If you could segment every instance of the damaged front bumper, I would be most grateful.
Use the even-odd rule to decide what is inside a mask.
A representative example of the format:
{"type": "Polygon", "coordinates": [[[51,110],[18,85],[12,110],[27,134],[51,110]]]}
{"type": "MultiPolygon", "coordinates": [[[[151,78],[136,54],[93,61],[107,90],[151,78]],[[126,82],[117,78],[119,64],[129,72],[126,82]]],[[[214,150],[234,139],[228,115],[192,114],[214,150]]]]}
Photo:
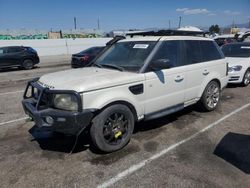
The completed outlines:
{"type": "Polygon", "coordinates": [[[37,79],[29,82],[25,91],[24,96],[22,103],[25,113],[33,120],[35,121],[35,125],[40,129],[47,131],[52,131],[61,132],[67,134],[76,134],[80,131],[84,130],[90,123],[94,115],[95,109],[82,110],[82,104],[80,95],[76,91],[51,90],[47,88],[44,88],[38,84],[37,79]],[[78,111],[69,111],[52,108],[49,97],[55,94],[59,93],[71,93],[77,96],[78,102],[78,111]]]}

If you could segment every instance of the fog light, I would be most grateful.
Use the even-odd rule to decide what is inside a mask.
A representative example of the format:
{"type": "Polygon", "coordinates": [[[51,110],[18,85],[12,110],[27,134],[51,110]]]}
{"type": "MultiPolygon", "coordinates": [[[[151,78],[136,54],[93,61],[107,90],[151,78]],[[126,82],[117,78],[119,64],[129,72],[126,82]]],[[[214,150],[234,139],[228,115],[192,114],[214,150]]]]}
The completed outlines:
{"type": "Polygon", "coordinates": [[[46,123],[49,123],[47,124],[52,125],[54,123],[54,119],[50,116],[46,116],[45,119],[46,123]]]}

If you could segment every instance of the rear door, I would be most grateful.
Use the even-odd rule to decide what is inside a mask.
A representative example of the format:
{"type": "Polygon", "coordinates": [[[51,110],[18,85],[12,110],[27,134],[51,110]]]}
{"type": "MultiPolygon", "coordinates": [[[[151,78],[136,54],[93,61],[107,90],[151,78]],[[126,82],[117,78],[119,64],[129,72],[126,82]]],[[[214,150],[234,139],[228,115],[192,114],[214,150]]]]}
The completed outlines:
{"type": "Polygon", "coordinates": [[[183,40],[183,45],[185,57],[184,63],[185,63],[186,72],[187,80],[186,87],[187,89],[185,95],[185,102],[191,101],[196,99],[202,84],[203,77],[202,70],[202,58],[201,54],[200,41],[198,40],[185,40],[184,42],[183,40]]]}
{"type": "Polygon", "coordinates": [[[225,64],[223,59],[223,55],[219,52],[214,42],[209,40],[188,40],[184,41],[185,57],[186,55],[185,61],[187,73],[187,91],[185,95],[185,101],[195,100],[199,98],[200,93],[210,79],[210,75],[217,75],[221,76],[226,73],[225,64]]]}

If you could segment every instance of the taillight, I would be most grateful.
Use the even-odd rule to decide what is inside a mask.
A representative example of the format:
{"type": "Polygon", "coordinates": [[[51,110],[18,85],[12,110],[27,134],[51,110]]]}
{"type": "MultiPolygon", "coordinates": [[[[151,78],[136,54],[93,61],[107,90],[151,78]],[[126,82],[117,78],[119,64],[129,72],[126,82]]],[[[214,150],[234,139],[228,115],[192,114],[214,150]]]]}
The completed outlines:
{"type": "Polygon", "coordinates": [[[87,61],[89,58],[89,56],[87,55],[84,56],[79,59],[82,61],[87,61]]]}

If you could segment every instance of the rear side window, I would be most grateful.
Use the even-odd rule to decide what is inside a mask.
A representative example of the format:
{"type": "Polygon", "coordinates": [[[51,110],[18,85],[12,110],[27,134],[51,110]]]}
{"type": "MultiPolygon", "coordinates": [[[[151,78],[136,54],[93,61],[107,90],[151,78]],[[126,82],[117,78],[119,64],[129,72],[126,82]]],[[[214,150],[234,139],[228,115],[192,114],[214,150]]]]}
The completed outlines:
{"type": "Polygon", "coordinates": [[[250,45],[244,44],[228,44],[230,45],[226,45],[222,47],[222,50],[225,56],[228,57],[250,57],[250,45]]]}
{"type": "Polygon", "coordinates": [[[30,47],[26,47],[24,48],[32,53],[36,53],[38,52],[34,49],[30,47]]]}
{"type": "Polygon", "coordinates": [[[168,60],[168,67],[172,68],[175,67],[181,66],[181,45],[180,41],[176,41],[174,40],[172,41],[164,41],[156,53],[152,61],[156,61],[160,59],[164,59],[168,60]]]}
{"type": "Polygon", "coordinates": [[[184,49],[186,56],[185,60],[184,61],[185,65],[188,65],[202,62],[202,59],[200,45],[200,41],[198,40],[187,40],[185,41],[184,42],[184,49]]]}
{"type": "Polygon", "coordinates": [[[221,59],[223,58],[223,56],[220,51],[217,45],[212,41],[200,41],[201,47],[201,52],[203,61],[209,61],[221,59]]]}
{"type": "Polygon", "coordinates": [[[15,47],[10,47],[7,49],[8,53],[14,53],[23,51],[23,48],[15,47]]]}

